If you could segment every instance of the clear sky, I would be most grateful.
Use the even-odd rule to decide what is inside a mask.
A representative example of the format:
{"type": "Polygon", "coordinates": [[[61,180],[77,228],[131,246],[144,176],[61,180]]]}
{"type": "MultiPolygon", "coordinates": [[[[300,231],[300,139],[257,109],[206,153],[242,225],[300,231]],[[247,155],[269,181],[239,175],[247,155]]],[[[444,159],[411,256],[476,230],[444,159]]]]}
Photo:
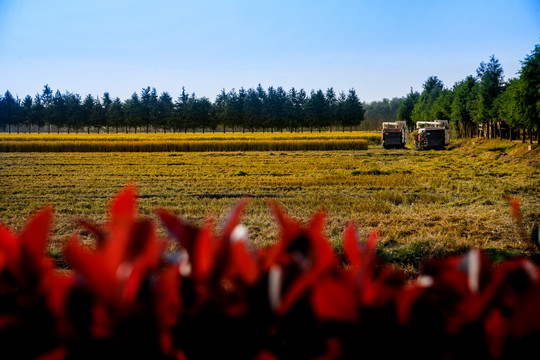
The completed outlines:
{"type": "Polygon", "coordinates": [[[279,86],[307,90],[332,87],[338,92],[354,88],[363,102],[407,95],[411,87],[419,92],[428,76],[436,75],[449,87],[466,76],[474,74],[481,61],[487,62],[492,54],[501,62],[506,78],[515,77],[521,61],[540,41],[540,0],[423,0],[419,1],[361,0],[355,1],[331,0],[196,0],[189,1],[179,0],[107,0],[78,1],[72,0],[0,0],[0,93],[9,90],[20,97],[40,93],[45,83],[55,90],[102,96],[105,91],[124,100],[148,85],[160,92],[167,91],[176,99],[184,85],[188,92],[214,100],[221,89],[279,86]]]}

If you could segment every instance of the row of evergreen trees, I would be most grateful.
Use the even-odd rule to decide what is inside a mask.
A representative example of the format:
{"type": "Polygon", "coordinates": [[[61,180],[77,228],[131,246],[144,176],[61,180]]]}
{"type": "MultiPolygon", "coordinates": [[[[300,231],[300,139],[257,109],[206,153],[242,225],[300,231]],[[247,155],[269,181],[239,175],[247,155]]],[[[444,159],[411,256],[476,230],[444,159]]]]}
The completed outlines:
{"type": "Polygon", "coordinates": [[[458,134],[463,137],[475,136],[479,128],[483,130],[480,135],[491,137],[504,137],[513,138],[520,130],[523,140],[527,130],[531,143],[534,132],[540,144],[540,45],[537,44],[531,54],[526,56],[518,73],[518,77],[504,82],[502,66],[493,54],[487,63],[482,62],[476,72],[476,76],[471,75],[456,83],[451,89],[445,88],[441,80],[434,76],[429,77],[423,85],[423,89],[421,93],[411,91],[405,98],[397,114],[398,120],[405,120],[411,129],[417,121],[431,121],[437,119],[448,119],[458,134]]]}
{"type": "Polygon", "coordinates": [[[303,90],[290,89],[287,93],[282,87],[263,89],[260,85],[256,88],[223,91],[218,95],[213,103],[207,98],[187,94],[184,88],[176,102],[168,92],[158,94],[155,88],[145,87],[140,94],[134,93],[129,99],[122,101],[118,98],[112,99],[107,91],[101,98],[87,95],[83,100],[80,95],[68,92],[52,91],[49,86],[45,85],[41,94],[32,97],[28,95],[23,99],[15,98],[8,90],[0,100],[0,128],[4,127],[10,132],[24,130],[30,132],[32,125],[49,132],[52,126],[70,131],[90,130],[123,131],[142,129],[147,132],[152,131],[178,131],[215,129],[219,126],[226,128],[249,130],[287,129],[291,131],[338,126],[350,128],[359,125],[364,118],[365,110],[354,89],[336,94],[333,89],[312,91],[309,95],[303,90]]]}

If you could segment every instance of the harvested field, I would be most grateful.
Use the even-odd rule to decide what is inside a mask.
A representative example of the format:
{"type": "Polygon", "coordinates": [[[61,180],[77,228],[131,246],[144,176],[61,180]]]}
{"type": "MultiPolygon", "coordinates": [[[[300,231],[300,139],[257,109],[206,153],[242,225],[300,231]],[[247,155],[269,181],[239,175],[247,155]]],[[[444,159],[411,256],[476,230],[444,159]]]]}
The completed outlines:
{"type": "MultiPolygon", "coordinates": [[[[161,207],[169,208],[198,225],[211,216],[220,222],[237,199],[244,195],[250,196],[251,200],[244,219],[254,246],[264,246],[276,239],[276,227],[266,204],[267,199],[275,199],[293,216],[306,221],[317,209],[325,209],[328,214],[327,236],[338,246],[342,231],[349,220],[355,221],[363,238],[376,227],[381,230],[380,255],[391,262],[414,271],[423,258],[464,252],[471,247],[481,247],[497,258],[519,254],[532,255],[535,251],[516,228],[508,204],[508,197],[518,197],[522,205],[525,233],[540,221],[540,186],[539,149],[534,146],[530,152],[527,144],[494,140],[454,141],[448,151],[384,150],[374,146],[366,151],[317,151],[166,153],[155,152],[81,153],[0,153],[0,221],[19,230],[32,211],[46,204],[52,204],[56,212],[56,226],[52,235],[51,252],[56,254],[68,235],[81,230],[76,221],[80,216],[100,222],[105,219],[108,199],[127,183],[136,183],[139,192],[141,213],[153,216],[155,209],[161,207]]],[[[84,241],[93,241],[82,231],[84,241]]]]}

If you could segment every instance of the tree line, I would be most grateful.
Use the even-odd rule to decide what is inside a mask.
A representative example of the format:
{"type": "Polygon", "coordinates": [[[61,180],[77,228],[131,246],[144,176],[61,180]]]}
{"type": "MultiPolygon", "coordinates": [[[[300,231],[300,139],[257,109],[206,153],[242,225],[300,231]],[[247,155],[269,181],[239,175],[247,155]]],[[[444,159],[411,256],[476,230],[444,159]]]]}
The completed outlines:
{"type": "Polygon", "coordinates": [[[303,89],[299,90],[292,88],[286,92],[282,87],[263,89],[260,84],[257,88],[222,91],[212,103],[207,97],[197,97],[194,93],[190,95],[182,88],[181,94],[175,101],[168,92],[157,93],[156,88],[146,87],[139,94],[135,92],[129,99],[122,101],[117,97],[113,99],[107,91],[100,98],[88,94],[84,99],[77,93],[54,91],[46,84],[42,91],[33,97],[28,95],[22,99],[13,96],[8,90],[0,99],[0,127],[10,132],[23,130],[29,132],[36,126],[38,131],[51,132],[51,125],[55,126],[58,133],[61,127],[69,132],[89,131],[92,127],[94,132],[145,131],[197,131],[215,130],[220,128],[246,131],[272,131],[277,130],[300,131],[326,128],[339,126],[344,129],[358,126],[364,119],[365,110],[354,89],[336,94],[332,87],[326,90],[312,90],[308,95],[303,89]]]}
{"type": "Polygon", "coordinates": [[[411,91],[407,94],[398,110],[397,119],[406,121],[409,127],[413,128],[418,121],[431,121],[437,119],[448,119],[455,132],[462,137],[471,137],[479,135],[492,138],[496,137],[514,139],[520,136],[524,142],[527,135],[532,143],[535,132],[538,143],[540,144],[540,45],[537,44],[532,52],[521,61],[521,68],[518,72],[518,77],[504,81],[502,67],[493,54],[487,63],[481,62],[476,71],[476,76],[470,75],[464,79],[455,83],[451,89],[445,87],[442,81],[435,76],[430,76],[423,85],[422,93],[411,91]]]}

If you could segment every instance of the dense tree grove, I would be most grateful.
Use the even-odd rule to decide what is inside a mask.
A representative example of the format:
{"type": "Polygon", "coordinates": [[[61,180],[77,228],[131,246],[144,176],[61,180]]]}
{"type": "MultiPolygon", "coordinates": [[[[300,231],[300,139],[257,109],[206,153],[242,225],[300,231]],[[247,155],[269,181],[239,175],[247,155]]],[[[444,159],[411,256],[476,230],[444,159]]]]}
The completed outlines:
{"type": "Polygon", "coordinates": [[[462,137],[483,136],[492,138],[497,137],[515,139],[519,135],[524,142],[527,137],[532,143],[534,136],[540,145],[540,45],[535,45],[534,50],[521,62],[522,66],[516,78],[512,78],[505,82],[503,78],[503,68],[493,54],[487,63],[481,62],[476,72],[476,76],[470,75],[454,84],[452,89],[445,88],[441,80],[434,76],[430,76],[423,85],[423,89],[421,93],[411,91],[405,98],[398,110],[397,119],[407,121],[408,127],[413,128],[415,123],[419,121],[430,121],[438,119],[448,119],[456,134],[462,137]]]}
{"type": "Polygon", "coordinates": [[[360,125],[364,118],[365,110],[354,89],[336,94],[333,89],[312,91],[309,95],[302,89],[285,91],[282,87],[264,89],[259,85],[256,89],[222,90],[213,103],[206,97],[197,98],[195,94],[189,95],[184,88],[176,101],[168,92],[158,94],[155,88],[147,87],[123,101],[118,98],[112,98],[106,91],[101,98],[88,95],[83,99],[80,95],[67,92],[54,91],[46,84],[41,93],[32,98],[29,94],[22,100],[13,96],[8,90],[0,99],[0,127],[10,132],[51,131],[51,125],[58,131],[77,132],[81,131],[94,132],[128,132],[206,131],[219,129],[237,131],[293,131],[318,130],[339,127],[345,130],[360,125]]]}
{"type": "Polygon", "coordinates": [[[123,101],[105,92],[102,97],[87,96],[83,98],[78,94],[56,91],[45,85],[41,93],[21,99],[6,91],[4,95],[0,95],[0,128],[10,132],[51,131],[51,125],[58,131],[116,132],[159,131],[214,131],[218,130],[247,131],[316,131],[339,128],[344,131],[354,129],[377,130],[383,121],[404,120],[412,130],[418,121],[430,121],[438,119],[448,119],[457,136],[466,137],[479,136],[508,138],[535,139],[540,143],[540,45],[535,45],[534,50],[521,62],[522,66],[517,77],[504,82],[502,66],[493,54],[487,63],[481,61],[475,76],[470,75],[447,89],[437,76],[431,76],[426,80],[420,93],[411,90],[405,97],[365,103],[360,101],[354,89],[336,94],[333,88],[313,90],[308,94],[305,90],[292,88],[288,92],[281,87],[264,89],[259,84],[258,88],[222,90],[213,103],[206,97],[199,98],[194,94],[188,94],[184,88],[176,100],[167,92],[158,94],[155,88],[147,87],[123,101]]]}

